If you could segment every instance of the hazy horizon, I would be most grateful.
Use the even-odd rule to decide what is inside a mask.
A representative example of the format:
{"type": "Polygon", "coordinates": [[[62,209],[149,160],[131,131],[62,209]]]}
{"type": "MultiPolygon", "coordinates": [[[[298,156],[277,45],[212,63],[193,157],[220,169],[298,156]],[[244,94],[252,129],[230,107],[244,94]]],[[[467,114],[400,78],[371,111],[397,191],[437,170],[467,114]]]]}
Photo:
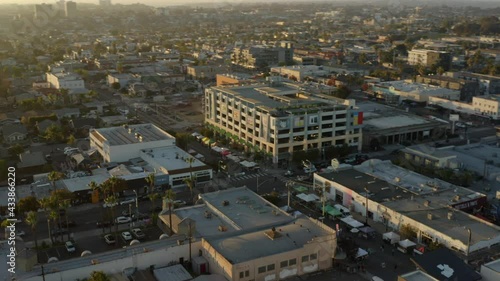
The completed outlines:
{"type": "MultiPolygon", "coordinates": [[[[425,4],[427,3],[436,5],[443,4],[464,4],[472,6],[480,6],[481,3],[487,3],[489,4],[498,3],[498,0],[481,0],[476,2],[472,2],[465,0],[415,0],[348,0],[315,0],[309,1],[305,0],[290,0],[296,2],[330,2],[334,3],[337,2],[344,3],[348,2],[353,3],[360,3],[364,2],[373,3],[383,3],[385,2],[393,5],[398,3],[409,4],[425,4]]],[[[112,4],[133,4],[138,3],[153,6],[163,6],[196,3],[220,3],[224,2],[229,3],[249,3],[256,2],[254,3],[265,2],[288,2],[289,0],[111,0],[112,4]]],[[[53,0],[23,0],[19,1],[13,0],[0,0],[0,4],[11,4],[24,5],[45,3],[52,4],[59,1],[53,0]]],[[[98,4],[100,0],[70,0],[77,3],[94,4],[98,4]]]]}

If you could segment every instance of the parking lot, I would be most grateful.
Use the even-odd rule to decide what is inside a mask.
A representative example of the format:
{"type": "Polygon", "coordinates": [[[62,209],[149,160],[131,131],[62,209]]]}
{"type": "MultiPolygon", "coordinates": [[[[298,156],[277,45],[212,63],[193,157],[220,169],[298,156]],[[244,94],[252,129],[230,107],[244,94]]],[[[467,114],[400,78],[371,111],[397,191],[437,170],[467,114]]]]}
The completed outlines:
{"type": "MultiPolygon", "coordinates": [[[[93,235],[82,236],[74,239],[76,251],[69,253],[66,249],[65,245],[56,246],[49,249],[40,250],[40,263],[47,263],[50,258],[54,257],[58,260],[63,260],[78,257],[85,251],[89,251],[94,254],[121,248],[128,246],[130,242],[125,242],[121,235],[122,231],[127,231],[131,232],[128,224],[123,224],[118,227],[119,230],[116,234],[116,242],[112,245],[108,245],[103,238],[105,234],[109,233],[109,228],[104,229],[106,232],[100,229],[93,230],[93,235]]],[[[137,239],[142,243],[159,239],[160,235],[164,233],[155,225],[151,225],[144,227],[139,227],[145,235],[145,238],[139,239],[133,236],[133,239],[137,239]]],[[[114,231],[115,227],[113,226],[112,230],[114,231]]]]}

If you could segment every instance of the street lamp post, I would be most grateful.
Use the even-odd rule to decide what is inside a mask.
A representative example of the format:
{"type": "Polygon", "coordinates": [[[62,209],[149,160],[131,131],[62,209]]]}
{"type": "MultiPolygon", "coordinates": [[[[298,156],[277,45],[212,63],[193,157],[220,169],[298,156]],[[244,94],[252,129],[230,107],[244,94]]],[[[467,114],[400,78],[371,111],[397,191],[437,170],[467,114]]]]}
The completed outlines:
{"type": "Polygon", "coordinates": [[[468,265],[469,259],[470,247],[472,232],[471,234],[471,229],[467,227],[464,227],[468,232],[467,248],[466,255],[466,262],[468,265]]]}
{"type": "Polygon", "coordinates": [[[365,209],[366,207],[365,216],[365,224],[368,225],[368,196],[369,192],[367,188],[366,187],[364,188],[365,192],[365,209]]]}
{"type": "Polygon", "coordinates": [[[132,204],[129,204],[129,214],[131,219],[129,225],[130,229],[132,226],[133,221],[131,209],[132,204]]]}
{"type": "Polygon", "coordinates": [[[136,213],[136,219],[137,217],[139,212],[138,201],[138,194],[136,190],[134,189],[133,191],[135,195],[135,204],[136,210],[135,215],[136,213]]]}

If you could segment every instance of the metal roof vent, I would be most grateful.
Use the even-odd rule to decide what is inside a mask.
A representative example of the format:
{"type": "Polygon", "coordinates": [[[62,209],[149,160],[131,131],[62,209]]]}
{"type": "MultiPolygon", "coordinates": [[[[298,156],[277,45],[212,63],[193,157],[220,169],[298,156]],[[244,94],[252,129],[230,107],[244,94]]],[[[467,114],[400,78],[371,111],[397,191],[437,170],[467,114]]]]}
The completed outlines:
{"type": "Polygon", "coordinates": [[[433,214],[432,213],[428,213],[427,216],[428,220],[433,220],[433,214]]]}
{"type": "Polygon", "coordinates": [[[430,201],[429,200],[425,200],[424,202],[424,206],[429,207],[430,203],[430,201]]]}
{"type": "Polygon", "coordinates": [[[452,212],[448,212],[448,216],[447,216],[449,220],[453,220],[454,218],[454,213],[452,212]]]}

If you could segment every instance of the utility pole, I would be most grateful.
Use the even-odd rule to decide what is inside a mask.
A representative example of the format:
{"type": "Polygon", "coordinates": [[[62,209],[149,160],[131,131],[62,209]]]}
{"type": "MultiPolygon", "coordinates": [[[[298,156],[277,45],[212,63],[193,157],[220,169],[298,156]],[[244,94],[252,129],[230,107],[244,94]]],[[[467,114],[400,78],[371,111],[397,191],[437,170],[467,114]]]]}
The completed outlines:
{"type": "Polygon", "coordinates": [[[464,227],[468,232],[467,250],[466,253],[466,262],[468,265],[469,261],[470,245],[471,241],[471,237],[472,233],[471,234],[471,229],[467,227],[464,227]]]}
{"type": "Polygon", "coordinates": [[[367,188],[366,187],[364,188],[365,192],[365,205],[366,209],[365,220],[365,224],[368,225],[368,196],[369,192],[367,188]]]}

